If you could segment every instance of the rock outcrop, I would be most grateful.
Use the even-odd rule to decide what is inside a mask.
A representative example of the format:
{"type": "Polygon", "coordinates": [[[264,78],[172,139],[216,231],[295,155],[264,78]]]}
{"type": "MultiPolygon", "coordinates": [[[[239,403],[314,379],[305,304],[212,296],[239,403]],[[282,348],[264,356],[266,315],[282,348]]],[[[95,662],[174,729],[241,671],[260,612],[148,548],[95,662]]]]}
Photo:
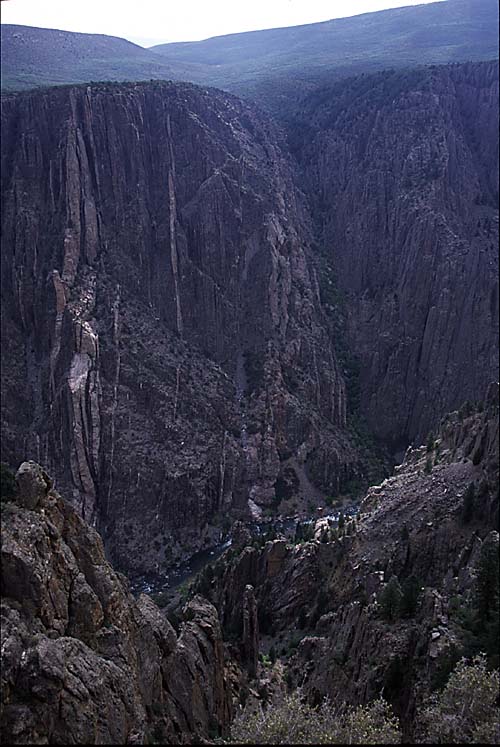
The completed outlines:
{"type": "Polygon", "coordinates": [[[262,629],[282,655],[290,686],[300,686],[314,704],[327,694],[334,702],[367,703],[382,693],[402,719],[405,734],[410,738],[415,707],[429,691],[449,657],[462,646],[460,605],[471,602],[482,543],[498,542],[498,480],[499,458],[498,383],[489,387],[483,411],[456,411],[444,419],[432,444],[409,450],[393,476],[368,491],[357,517],[348,521],[340,534],[333,529],[328,538],[296,545],[278,539],[260,548],[255,544],[221,557],[208,598],[216,605],[226,630],[236,631],[246,583],[254,585],[262,629]],[[382,608],[383,593],[393,576],[404,590],[413,589],[413,608],[388,619],[382,608]],[[465,507],[465,497],[472,484],[476,488],[468,516],[465,507]],[[292,657],[286,650],[292,640],[295,647],[292,657]]]}
{"type": "Polygon", "coordinates": [[[298,194],[280,130],[256,108],[222,92],[181,84],[155,82],[147,84],[98,84],[2,97],[2,261],[3,419],[2,458],[12,465],[34,457],[54,476],[60,490],[76,505],[85,519],[102,530],[107,548],[121,568],[150,572],[211,540],[219,516],[248,511],[248,505],[271,505],[283,461],[294,455],[302,466],[313,452],[324,467],[318,479],[326,489],[340,486],[363,471],[359,452],[347,437],[345,383],[334,356],[320,306],[317,279],[310,262],[308,219],[298,194]]]}
{"type": "Polygon", "coordinates": [[[365,76],[314,91],[303,100],[301,115],[289,128],[291,143],[300,162],[317,229],[317,238],[330,271],[325,277],[323,299],[331,308],[334,326],[339,324],[339,314],[345,313],[345,336],[359,366],[360,410],[367,417],[375,433],[397,451],[413,441],[418,444],[445,414],[468,400],[476,403],[498,371],[498,62],[435,67],[365,76]]]}
{"type": "Polygon", "coordinates": [[[197,596],[186,606],[179,636],[149,597],[142,595],[136,601],[128,591],[127,581],[106,562],[101,537],[53,490],[44,491],[34,508],[26,508],[26,497],[39,493],[41,470],[35,463],[23,464],[18,473],[19,491],[14,501],[2,505],[1,623],[2,647],[2,739],[9,744],[146,744],[150,739],[171,743],[187,743],[226,734],[231,715],[231,696],[225,681],[225,655],[217,612],[206,600],[197,596]]]}

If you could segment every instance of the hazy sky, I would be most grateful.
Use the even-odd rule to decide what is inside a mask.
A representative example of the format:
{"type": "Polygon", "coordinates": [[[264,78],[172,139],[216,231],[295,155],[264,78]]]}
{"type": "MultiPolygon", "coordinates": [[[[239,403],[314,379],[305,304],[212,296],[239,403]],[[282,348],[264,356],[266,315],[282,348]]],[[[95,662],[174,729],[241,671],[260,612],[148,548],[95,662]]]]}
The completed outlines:
{"type": "Polygon", "coordinates": [[[137,0],[31,0],[4,0],[1,4],[2,22],[74,31],[107,34],[123,37],[145,46],[168,41],[196,40],[229,33],[309,23],[389,8],[422,4],[436,0],[137,0]]]}

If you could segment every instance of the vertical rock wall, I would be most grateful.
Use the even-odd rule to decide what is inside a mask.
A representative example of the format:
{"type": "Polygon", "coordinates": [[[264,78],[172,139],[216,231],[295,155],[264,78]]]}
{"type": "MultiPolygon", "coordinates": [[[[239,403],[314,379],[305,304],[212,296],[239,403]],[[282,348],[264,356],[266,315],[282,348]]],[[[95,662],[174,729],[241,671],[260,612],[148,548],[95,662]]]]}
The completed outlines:
{"type": "Polygon", "coordinates": [[[281,461],[298,452],[302,463],[316,450],[332,465],[326,484],[359,471],[358,457],[345,434],[346,412],[345,386],[323,324],[316,278],[308,259],[309,230],[277,128],[254,108],[228,95],[181,84],[153,83],[63,88],[5,97],[2,108],[2,321],[6,352],[2,373],[5,400],[3,458],[15,465],[28,456],[41,461],[88,521],[99,524],[117,561],[123,566],[149,570],[181,554],[180,535],[185,549],[195,549],[210,538],[215,517],[234,509],[246,511],[248,497],[260,505],[272,502],[281,461]],[[235,383],[238,360],[244,375],[235,383]]]}
{"type": "Polygon", "coordinates": [[[498,62],[455,65],[385,73],[348,80],[315,92],[306,99],[303,119],[292,131],[316,221],[320,243],[329,257],[339,290],[344,294],[349,343],[360,362],[361,407],[378,436],[399,448],[410,440],[423,439],[445,413],[467,400],[478,401],[498,370],[498,62]]]}

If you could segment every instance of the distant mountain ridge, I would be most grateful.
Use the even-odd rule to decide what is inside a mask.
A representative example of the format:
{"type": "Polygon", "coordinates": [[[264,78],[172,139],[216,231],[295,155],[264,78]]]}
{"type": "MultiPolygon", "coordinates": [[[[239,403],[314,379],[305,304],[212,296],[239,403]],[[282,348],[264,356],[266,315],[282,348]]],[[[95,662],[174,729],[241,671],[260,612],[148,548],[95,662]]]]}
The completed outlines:
{"type": "Polygon", "coordinates": [[[118,37],[96,34],[79,33],[59,30],[4,24],[1,29],[2,88],[6,90],[22,90],[41,86],[89,82],[93,80],[125,80],[189,78],[195,65],[173,65],[156,54],[129,41],[118,37]]]}
{"type": "Polygon", "coordinates": [[[10,90],[57,84],[104,80],[141,80],[155,78],[182,80],[218,87],[241,95],[272,100],[300,85],[308,86],[331,81],[332,76],[339,77],[391,67],[493,59],[498,57],[498,5],[496,0],[444,0],[430,4],[393,9],[307,25],[233,34],[195,42],[163,44],[144,49],[120,38],[8,25],[2,26],[2,88],[10,90]]]}

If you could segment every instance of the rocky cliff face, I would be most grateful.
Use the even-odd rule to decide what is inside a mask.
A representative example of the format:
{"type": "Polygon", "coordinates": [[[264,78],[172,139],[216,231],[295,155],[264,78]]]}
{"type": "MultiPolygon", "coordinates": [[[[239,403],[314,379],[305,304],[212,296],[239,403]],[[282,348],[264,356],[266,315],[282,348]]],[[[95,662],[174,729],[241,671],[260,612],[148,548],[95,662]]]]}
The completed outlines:
{"type": "Polygon", "coordinates": [[[231,696],[225,680],[225,654],[216,610],[201,597],[195,597],[187,606],[179,636],[149,597],[142,594],[136,602],[128,591],[127,581],[107,563],[101,538],[52,488],[46,473],[33,462],[23,463],[17,475],[18,493],[15,501],[2,505],[2,605],[1,609],[2,659],[2,735],[5,742],[16,744],[144,744],[151,740],[168,743],[189,743],[226,734],[231,715],[231,696]]]}
{"type": "Polygon", "coordinates": [[[293,185],[291,166],[283,155],[280,131],[255,108],[221,92],[181,84],[155,83],[60,88],[2,99],[2,222],[3,458],[13,465],[32,457],[43,463],[86,520],[102,529],[107,547],[122,568],[147,571],[209,541],[218,517],[232,511],[248,512],[248,505],[269,505],[275,495],[275,484],[290,457],[301,467],[313,453],[319,484],[334,490],[360,472],[359,454],[347,439],[345,381],[337,366],[321,312],[317,279],[308,259],[308,221],[293,185]]]}
{"type": "MultiPolygon", "coordinates": [[[[344,302],[347,338],[360,366],[361,409],[378,435],[397,449],[413,440],[418,444],[444,414],[468,400],[477,401],[498,371],[498,63],[491,62],[387,73],[350,80],[311,93],[301,104],[302,112],[290,127],[290,138],[299,159],[316,222],[319,241],[344,302]]],[[[337,296],[326,293],[325,298],[338,311],[337,296]]]]}
{"type": "Polygon", "coordinates": [[[460,605],[471,598],[483,543],[498,543],[498,384],[489,387],[483,412],[454,412],[443,421],[432,447],[409,448],[404,461],[393,476],[368,491],[356,520],[350,520],[341,534],[331,529],[322,540],[322,520],[317,521],[317,540],[295,545],[280,538],[261,547],[252,542],[221,557],[206,593],[218,609],[226,632],[240,637],[246,584],[254,586],[261,631],[261,651],[273,645],[285,669],[288,685],[300,686],[314,704],[327,695],[335,702],[367,703],[382,693],[391,702],[402,723],[405,735],[410,738],[416,706],[432,687],[450,656],[464,643],[460,605]],[[395,575],[402,587],[416,580],[416,601],[411,614],[400,613],[389,621],[381,609],[382,593],[395,575]],[[464,515],[464,496],[472,484],[476,489],[469,517],[464,515]]]}

